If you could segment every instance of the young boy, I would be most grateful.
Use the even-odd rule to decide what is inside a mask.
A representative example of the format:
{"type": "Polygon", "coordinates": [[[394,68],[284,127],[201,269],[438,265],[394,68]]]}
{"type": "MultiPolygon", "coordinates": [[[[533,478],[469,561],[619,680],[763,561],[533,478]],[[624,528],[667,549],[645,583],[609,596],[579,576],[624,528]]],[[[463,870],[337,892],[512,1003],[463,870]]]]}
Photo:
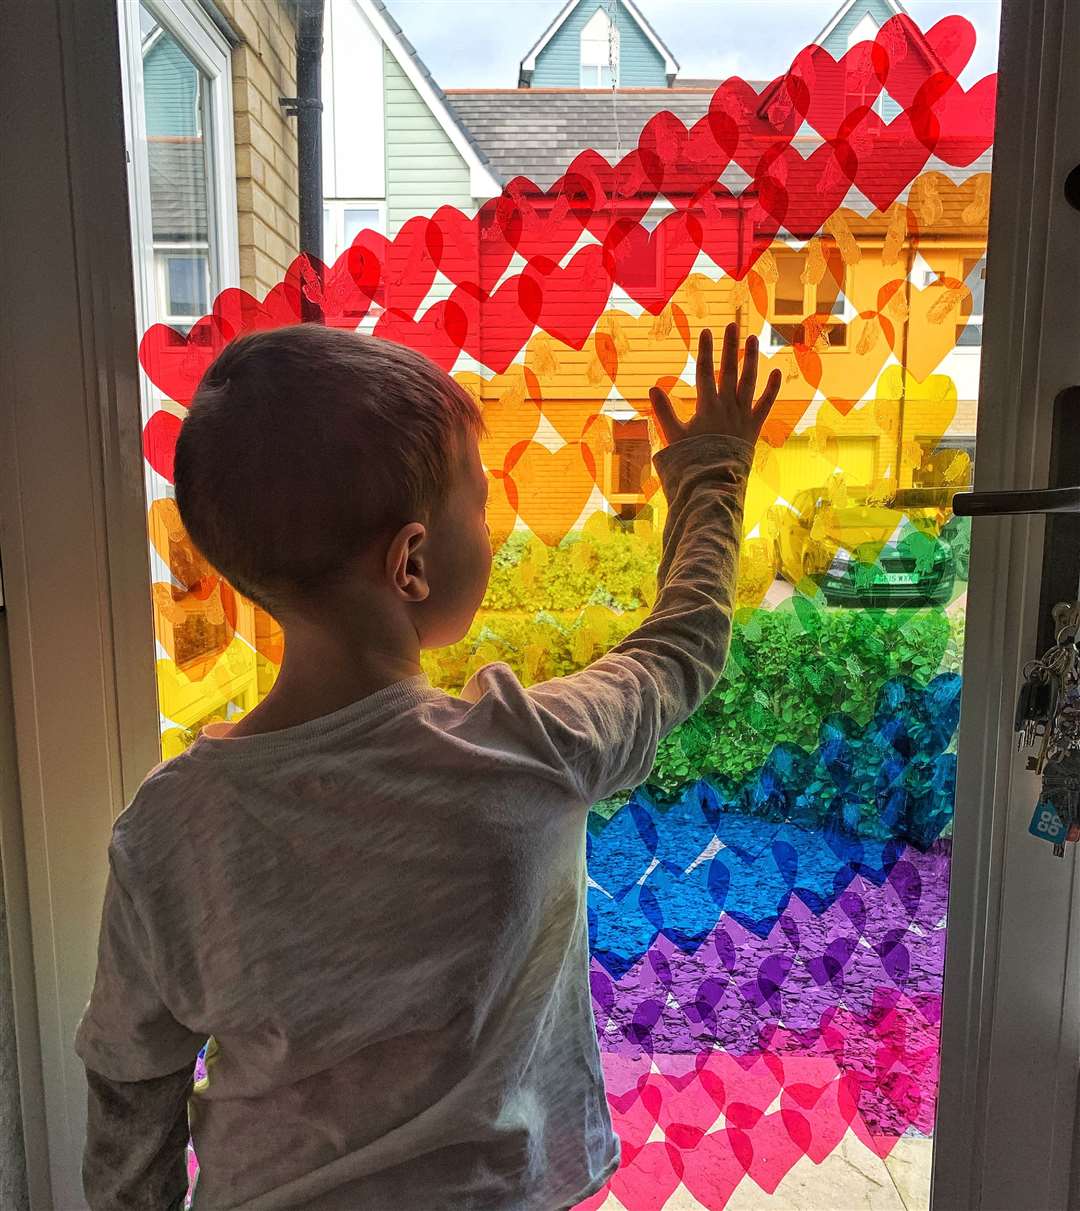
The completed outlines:
{"type": "Polygon", "coordinates": [[[185,753],[153,770],[113,828],[95,988],[75,1038],[90,1086],[84,1188],[94,1211],[182,1207],[186,1189],[185,1150],[189,1121],[201,1169],[193,1202],[196,1210],[304,1208],[361,1211],[555,1211],[597,1192],[620,1163],[604,1091],[588,981],[585,840],[588,805],[648,776],[659,740],[698,706],[720,677],[728,646],[744,490],[756,439],[780,385],[775,372],[754,407],[758,346],[749,338],[740,376],[735,325],[727,327],[718,382],[708,330],[698,348],[696,414],[684,425],[659,389],[650,394],[667,445],[654,459],[669,505],[655,606],[642,626],[586,670],[524,689],[505,663],[481,667],[457,698],[433,687],[421,672],[420,651],[462,639],[484,595],[491,564],[477,408],[457,383],[417,353],[386,342],[313,324],[244,336],[225,349],[204,377],[181,431],[174,468],[178,507],[191,538],[214,568],[282,623],[287,641],[280,675],[266,699],[237,723],[208,725],[185,753]],[[208,1081],[193,1093],[193,1063],[206,1040],[208,1081]]]}

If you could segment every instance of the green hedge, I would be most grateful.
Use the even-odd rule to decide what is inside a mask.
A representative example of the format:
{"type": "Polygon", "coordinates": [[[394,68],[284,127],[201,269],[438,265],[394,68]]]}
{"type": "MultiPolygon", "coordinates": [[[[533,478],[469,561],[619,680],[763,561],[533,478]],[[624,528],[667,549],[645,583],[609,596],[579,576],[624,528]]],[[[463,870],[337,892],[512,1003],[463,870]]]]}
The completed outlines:
{"type": "MultiPolygon", "coordinates": [[[[817,746],[820,721],[835,710],[847,713],[862,725],[871,717],[881,685],[902,674],[924,685],[940,671],[960,672],[965,616],[931,608],[917,611],[819,610],[798,596],[775,610],[740,611],[734,621],[729,658],[721,682],[694,715],[661,741],[648,788],[658,800],[672,799],[687,782],[706,776],[740,780],[759,768],[777,744],[790,741],[810,751],[817,746]]],[[[477,668],[492,661],[506,661],[526,685],[578,670],[623,638],[648,615],[645,606],[622,614],[594,607],[585,611],[488,613],[479,618],[467,638],[455,646],[423,653],[424,669],[435,683],[457,693],[477,668]]],[[[626,801],[623,793],[596,807],[606,815],[626,801]]]]}
{"type": "Polygon", "coordinates": [[[902,674],[925,686],[940,671],[959,671],[963,640],[963,615],[948,616],[942,611],[812,610],[807,603],[797,602],[794,607],[758,612],[734,625],[730,656],[721,682],[693,716],[662,741],[648,785],[661,797],[671,797],[687,782],[706,775],[740,780],[760,767],[779,742],[792,742],[808,750],[816,749],[821,720],[834,711],[845,712],[862,725],[870,721],[881,685],[902,674]]]}
{"type": "Polygon", "coordinates": [[[569,533],[556,548],[550,548],[527,532],[517,531],[510,535],[494,558],[491,579],[481,608],[494,611],[534,611],[538,605],[549,611],[575,611],[588,604],[600,604],[623,610],[635,610],[653,599],[661,550],[659,533],[650,526],[650,533],[617,530],[569,533]]]}
{"type": "Polygon", "coordinates": [[[423,668],[433,683],[458,694],[475,670],[487,663],[502,661],[510,665],[523,684],[527,685],[577,671],[617,643],[644,620],[649,610],[643,606],[621,614],[602,607],[594,607],[590,610],[486,613],[480,615],[465,639],[450,647],[424,651],[421,658],[423,668]]]}

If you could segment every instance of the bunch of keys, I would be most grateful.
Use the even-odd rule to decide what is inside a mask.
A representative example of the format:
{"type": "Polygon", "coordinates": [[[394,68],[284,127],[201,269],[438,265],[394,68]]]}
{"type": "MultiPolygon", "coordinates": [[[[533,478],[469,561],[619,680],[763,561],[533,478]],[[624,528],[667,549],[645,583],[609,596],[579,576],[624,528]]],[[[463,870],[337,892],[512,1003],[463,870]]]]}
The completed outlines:
{"type": "Polygon", "coordinates": [[[1080,632],[1080,603],[1063,603],[1054,606],[1055,644],[1047,653],[1026,665],[1015,720],[1019,749],[1038,746],[1038,753],[1028,757],[1028,768],[1042,776],[1043,783],[1029,832],[1052,842],[1054,855],[1062,857],[1065,851],[1065,840],[1074,826],[1080,828],[1080,655],[1076,641],[1080,632]]]}

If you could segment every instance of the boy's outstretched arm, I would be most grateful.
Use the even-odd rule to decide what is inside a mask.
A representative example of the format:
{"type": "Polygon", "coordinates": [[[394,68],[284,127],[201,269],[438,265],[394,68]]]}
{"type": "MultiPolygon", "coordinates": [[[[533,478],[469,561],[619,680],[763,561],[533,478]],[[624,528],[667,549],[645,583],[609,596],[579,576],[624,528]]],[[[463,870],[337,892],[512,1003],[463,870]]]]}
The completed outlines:
{"type": "MultiPolygon", "coordinates": [[[[732,323],[725,334],[719,383],[713,369],[711,331],[702,331],[697,355],[697,412],[685,425],[678,420],[667,396],[655,387],[651,393],[655,416],[669,445],[653,457],[669,505],[658,577],[658,594],[651,613],[641,626],[583,671],[535,685],[525,691],[526,704],[544,731],[549,760],[562,766],[587,804],[642,782],[652,768],[659,740],[692,713],[719,681],[728,651],[745,490],[757,437],[780,388],[780,372],[774,370],[756,406],[753,401],[757,372],[757,341],[750,336],[739,375],[737,329],[732,323]]],[[[462,696],[470,699],[476,691],[467,685],[462,696]]]]}

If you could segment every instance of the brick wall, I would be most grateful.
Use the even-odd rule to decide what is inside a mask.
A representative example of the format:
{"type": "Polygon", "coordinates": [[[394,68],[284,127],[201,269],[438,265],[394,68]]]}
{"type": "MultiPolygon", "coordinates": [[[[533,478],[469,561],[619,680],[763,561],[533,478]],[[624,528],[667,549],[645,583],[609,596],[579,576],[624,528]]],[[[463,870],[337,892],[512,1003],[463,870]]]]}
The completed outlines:
{"type": "Polygon", "coordinates": [[[218,0],[219,6],[243,41],[232,53],[239,248],[241,287],[260,298],[280,280],[299,249],[298,159],[296,119],[286,116],[278,97],[296,95],[294,22],[284,0],[218,0]]]}

